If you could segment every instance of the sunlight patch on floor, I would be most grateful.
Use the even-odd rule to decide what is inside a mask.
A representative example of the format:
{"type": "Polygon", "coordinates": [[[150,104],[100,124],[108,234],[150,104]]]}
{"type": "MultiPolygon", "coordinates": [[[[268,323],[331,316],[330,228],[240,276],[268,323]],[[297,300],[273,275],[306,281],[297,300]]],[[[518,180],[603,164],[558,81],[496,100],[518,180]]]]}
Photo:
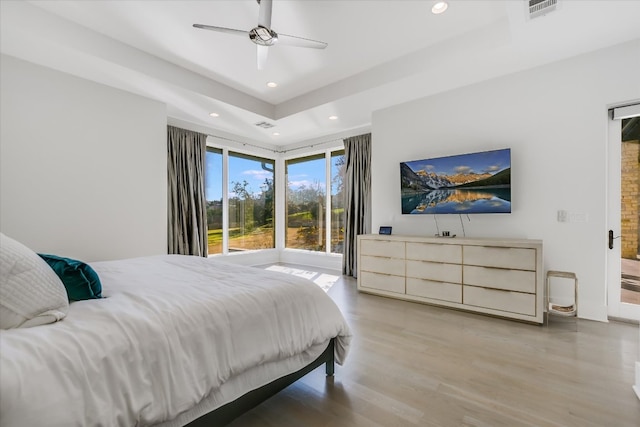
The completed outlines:
{"type": "Polygon", "coordinates": [[[273,265],[266,268],[266,270],[275,271],[284,273],[304,278],[312,281],[322,288],[326,293],[338,280],[340,276],[323,273],[278,265],[273,265]]]}

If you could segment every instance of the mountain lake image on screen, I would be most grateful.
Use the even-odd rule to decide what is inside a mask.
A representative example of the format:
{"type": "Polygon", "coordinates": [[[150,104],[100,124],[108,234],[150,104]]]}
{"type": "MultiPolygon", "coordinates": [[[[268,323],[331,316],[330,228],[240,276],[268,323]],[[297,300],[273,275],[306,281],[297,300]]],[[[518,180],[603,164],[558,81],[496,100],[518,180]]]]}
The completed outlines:
{"type": "Polygon", "coordinates": [[[510,148],[490,151],[404,162],[400,163],[402,214],[464,214],[487,213],[511,213],[511,186],[510,181],[511,173],[510,148]]]}

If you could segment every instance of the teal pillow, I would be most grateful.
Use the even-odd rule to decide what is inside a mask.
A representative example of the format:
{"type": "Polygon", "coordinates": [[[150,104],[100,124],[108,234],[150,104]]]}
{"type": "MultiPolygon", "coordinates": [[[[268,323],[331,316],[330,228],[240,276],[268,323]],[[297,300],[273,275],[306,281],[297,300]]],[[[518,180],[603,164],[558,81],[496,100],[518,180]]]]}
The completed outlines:
{"type": "Polygon", "coordinates": [[[38,254],[54,271],[62,281],[66,289],[69,301],[76,301],[101,298],[102,287],[98,275],[93,268],[81,261],[48,254],[38,254]]]}

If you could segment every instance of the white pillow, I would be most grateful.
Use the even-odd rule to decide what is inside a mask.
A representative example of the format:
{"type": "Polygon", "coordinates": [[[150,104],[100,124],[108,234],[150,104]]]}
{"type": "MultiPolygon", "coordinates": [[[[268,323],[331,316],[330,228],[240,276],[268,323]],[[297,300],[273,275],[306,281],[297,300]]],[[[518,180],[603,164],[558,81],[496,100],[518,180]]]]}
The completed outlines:
{"type": "Polygon", "coordinates": [[[69,305],[66,290],[62,282],[50,266],[33,251],[15,240],[0,233],[0,329],[6,329],[35,326],[55,322],[64,318],[69,305]]]}

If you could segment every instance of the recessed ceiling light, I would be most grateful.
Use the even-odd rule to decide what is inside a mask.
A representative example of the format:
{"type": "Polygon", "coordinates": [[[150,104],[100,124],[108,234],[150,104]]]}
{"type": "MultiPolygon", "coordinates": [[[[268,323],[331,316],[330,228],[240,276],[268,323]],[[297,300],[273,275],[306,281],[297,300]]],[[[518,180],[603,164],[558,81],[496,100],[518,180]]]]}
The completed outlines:
{"type": "Polygon", "coordinates": [[[274,88],[278,86],[279,85],[275,82],[270,81],[270,82],[267,83],[267,86],[271,88],[274,88]]]}
{"type": "Polygon", "coordinates": [[[273,135],[274,136],[278,136],[281,134],[278,132],[273,132],[272,136],[273,135]]]}
{"type": "Polygon", "coordinates": [[[213,112],[209,114],[210,116],[215,118],[220,116],[218,115],[220,114],[213,112]]]}
{"type": "Polygon", "coordinates": [[[448,7],[448,3],[444,1],[438,1],[433,5],[432,9],[432,13],[435,14],[440,14],[446,11],[448,7]]]}
{"type": "Polygon", "coordinates": [[[333,115],[328,117],[330,121],[331,120],[337,120],[338,118],[338,116],[333,115]]]}

